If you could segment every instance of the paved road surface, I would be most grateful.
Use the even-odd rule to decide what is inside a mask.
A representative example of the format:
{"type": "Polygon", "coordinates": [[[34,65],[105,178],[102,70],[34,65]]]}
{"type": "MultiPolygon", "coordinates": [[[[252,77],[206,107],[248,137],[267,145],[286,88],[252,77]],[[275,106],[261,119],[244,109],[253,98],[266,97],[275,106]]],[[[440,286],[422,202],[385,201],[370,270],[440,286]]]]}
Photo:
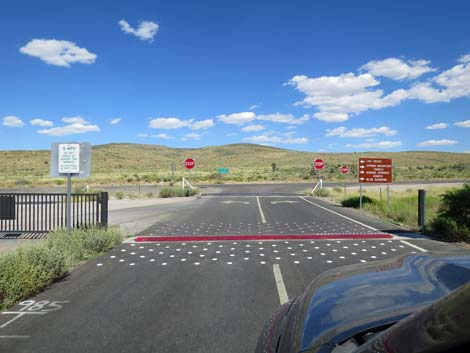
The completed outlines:
{"type": "Polygon", "coordinates": [[[139,234],[113,251],[78,268],[66,279],[27,301],[0,315],[0,351],[13,352],[252,352],[264,323],[286,298],[275,282],[275,271],[279,270],[289,299],[299,295],[313,278],[325,270],[348,264],[358,264],[426,250],[448,249],[452,246],[421,238],[405,237],[409,234],[379,220],[360,215],[353,210],[345,210],[315,199],[291,195],[289,190],[276,196],[271,190],[235,190],[231,196],[224,192],[194,200],[184,207],[171,209],[164,219],[160,219],[139,234]],[[244,196],[249,191],[262,196],[244,196]],[[213,240],[212,236],[224,236],[223,240],[213,240]],[[300,235],[303,240],[293,240],[300,235]]]}

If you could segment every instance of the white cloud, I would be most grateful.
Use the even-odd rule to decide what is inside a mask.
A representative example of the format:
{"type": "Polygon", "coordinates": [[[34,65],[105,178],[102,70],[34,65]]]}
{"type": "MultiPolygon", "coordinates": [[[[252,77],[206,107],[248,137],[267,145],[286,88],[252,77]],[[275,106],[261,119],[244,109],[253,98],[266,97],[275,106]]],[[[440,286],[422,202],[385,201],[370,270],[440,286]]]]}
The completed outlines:
{"type": "Polygon", "coordinates": [[[470,128],[470,120],[464,120],[466,121],[462,121],[454,123],[455,126],[460,127],[466,128],[470,128]]]}
{"type": "Polygon", "coordinates": [[[257,115],[252,112],[244,112],[240,113],[237,113],[226,115],[225,114],[217,116],[219,120],[227,124],[243,125],[247,123],[253,122],[254,120],[267,121],[278,123],[282,123],[294,125],[299,125],[304,123],[309,120],[309,116],[305,115],[299,118],[295,118],[292,114],[284,114],[280,113],[266,114],[257,115]]]}
{"type": "Polygon", "coordinates": [[[418,143],[417,146],[422,147],[441,146],[446,146],[453,145],[458,143],[458,141],[454,140],[444,139],[440,139],[442,140],[428,140],[418,143]]]}
{"type": "Polygon", "coordinates": [[[254,120],[256,116],[255,113],[251,112],[243,112],[239,113],[236,113],[227,115],[223,114],[216,117],[223,122],[227,124],[244,125],[242,124],[248,123],[254,120]]]}
{"type": "Polygon", "coordinates": [[[459,59],[458,61],[461,63],[466,64],[464,63],[469,63],[470,61],[470,54],[465,54],[467,55],[462,55],[459,59]]]}
{"type": "Polygon", "coordinates": [[[426,73],[436,71],[436,69],[427,65],[431,62],[424,60],[420,60],[404,62],[403,60],[395,58],[389,58],[384,60],[370,61],[359,69],[364,70],[375,76],[383,76],[395,80],[414,79],[426,73]]]}
{"type": "Polygon", "coordinates": [[[324,136],[340,136],[347,131],[347,128],[343,126],[340,126],[340,127],[333,129],[327,129],[327,134],[324,136]]]}
{"type": "Polygon", "coordinates": [[[53,122],[48,120],[38,119],[32,119],[31,121],[30,119],[30,124],[34,126],[48,127],[52,127],[53,126],[53,122]]]}
{"type": "Polygon", "coordinates": [[[251,105],[249,108],[249,110],[254,110],[259,108],[261,106],[256,104],[255,105],[251,105]]]}
{"type": "Polygon", "coordinates": [[[35,57],[40,59],[48,64],[56,66],[67,67],[74,63],[91,64],[96,60],[97,55],[90,52],[87,49],[79,47],[74,43],[69,41],[50,39],[34,39],[20,49],[21,53],[35,57]]]}
{"type": "Polygon", "coordinates": [[[391,127],[383,126],[378,128],[368,128],[370,129],[362,128],[354,128],[349,130],[345,127],[339,127],[335,129],[329,130],[328,128],[326,136],[336,136],[350,138],[359,138],[370,137],[380,135],[389,136],[393,136],[397,134],[397,130],[392,130],[391,127]]]}
{"type": "Polygon", "coordinates": [[[138,136],[136,137],[143,138],[147,138],[149,135],[146,133],[140,133],[136,135],[138,136]]]}
{"type": "Polygon", "coordinates": [[[353,145],[354,144],[347,144],[346,147],[351,148],[372,149],[387,149],[401,146],[403,142],[399,141],[381,141],[379,142],[365,143],[353,145]]]}
{"type": "Polygon", "coordinates": [[[182,141],[193,140],[200,140],[201,136],[200,134],[196,133],[189,133],[187,134],[183,137],[181,139],[182,141]]]}
{"type": "Polygon", "coordinates": [[[450,69],[443,72],[431,79],[431,81],[419,83],[411,87],[409,91],[409,98],[421,100],[426,103],[443,102],[448,102],[453,99],[470,96],[470,61],[461,58],[461,64],[456,65],[450,69]],[[436,89],[435,85],[439,86],[436,89]]]}
{"type": "Polygon", "coordinates": [[[318,112],[313,115],[316,119],[317,119],[321,121],[328,122],[343,122],[349,119],[349,115],[346,113],[323,112],[318,112]]]}
{"type": "Polygon", "coordinates": [[[136,29],[130,26],[128,22],[124,20],[120,20],[119,23],[122,31],[128,34],[131,34],[143,40],[147,40],[152,41],[158,30],[160,26],[156,23],[151,21],[141,21],[136,29]]]}
{"type": "Polygon", "coordinates": [[[81,134],[91,132],[99,132],[100,130],[99,126],[95,125],[88,125],[84,123],[79,122],[75,122],[68,125],[49,129],[43,129],[38,131],[37,133],[52,136],[63,136],[77,134],[81,134]]]}
{"type": "Polygon", "coordinates": [[[3,126],[12,127],[20,127],[24,126],[25,123],[19,118],[15,116],[7,116],[3,118],[3,122],[2,124],[3,126]]]}
{"type": "Polygon", "coordinates": [[[70,124],[88,124],[88,123],[84,118],[79,116],[74,116],[76,117],[65,117],[61,119],[64,122],[70,124]]]}
{"type": "MultiPolygon", "coordinates": [[[[319,110],[312,115],[316,119],[327,122],[344,122],[352,116],[368,110],[376,110],[399,105],[403,100],[416,99],[425,103],[448,102],[453,99],[464,97],[470,97],[470,53],[459,58],[459,64],[423,82],[414,83],[410,88],[399,88],[386,95],[379,87],[380,82],[370,72],[360,74],[348,73],[335,76],[326,76],[311,78],[304,75],[298,75],[293,77],[286,83],[305,95],[304,99],[295,103],[306,108],[314,107],[319,110]]],[[[385,76],[399,80],[407,78],[411,79],[436,70],[428,66],[429,62],[424,60],[405,62],[399,59],[390,58],[380,61],[371,61],[360,69],[368,69],[377,75],[385,76]]]]}
{"type": "Polygon", "coordinates": [[[284,144],[304,144],[310,141],[306,138],[296,138],[293,136],[294,132],[290,132],[282,134],[284,136],[277,136],[272,134],[275,133],[271,131],[266,133],[262,135],[247,137],[242,140],[247,141],[254,143],[261,144],[277,144],[275,143],[284,144]]]}
{"type": "Polygon", "coordinates": [[[120,123],[121,122],[121,118],[115,118],[111,120],[110,120],[109,124],[111,125],[115,125],[120,123]]]}
{"type": "Polygon", "coordinates": [[[250,126],[243,127],[241,130],[244,132],[255,132],[260,131],[265,129],[265,126],[261,125],[248,125],[250,126]]]}
{"type": "Polygon", "coordinates": [[[432,130],[440,129],[444,129],[448,127],[448,124],[446,123],[435,123],[437,124],[430,125],[425,127],[425,129],[432,130]]]}
{"type": "Polygon", "coordinates": [[[178,118],[155,118],[150,121],[149,126],[150,128],[159,129],[176,129],[184,127],[189,127],[193,123],[194,119],[184,120],[182,120],[178,118]]]}
{"type": "Polygon", "coordinates": [[[191,129],[195,130],[206,129],[211,128],[215,126],[213,119],[208,119],[200,121],[196,121],[190,125],[191,129]]]}
{"type": "Polygon", "coordinates": [[[303,117],[299,118],[296,119],[292,114],[288,114],[274,113],[275,114],[262,115],[258,115],[256,116],[256,120],[267,121],[275,122],[276,123],[297,124],[302,124],[307,121],[309,120],[309,119],[308,115],[304,115],[303,117]]]}
{"type": "Polygon", "coordinates": [[[157,138],[161,139],[165,139],[166,140],[171,139],[173,138],[169,135],[165,133],[161,133],[159,134],[153,135],[151,136],[157,138]]]}
{"type": "Polygon", "coordinates": [[[342,122],[348,120],[351,114],[356,114],[371,109],[379,109],[397,105],[407,96],[405,90],[399,89],[385,96],[380,89],[370,90],[381,83],[374,77],[368,73],[357,75],[353,73],[349,73],[336,76],[325,76],[316,78],[312,78],[302,75],[294,76],[287,84],[292,86],[297,90],[307,95],[303,100],[294,104],[306,107],[317,107],[319,111],[312,116],[319,120],[329,122],[342,122]]]}

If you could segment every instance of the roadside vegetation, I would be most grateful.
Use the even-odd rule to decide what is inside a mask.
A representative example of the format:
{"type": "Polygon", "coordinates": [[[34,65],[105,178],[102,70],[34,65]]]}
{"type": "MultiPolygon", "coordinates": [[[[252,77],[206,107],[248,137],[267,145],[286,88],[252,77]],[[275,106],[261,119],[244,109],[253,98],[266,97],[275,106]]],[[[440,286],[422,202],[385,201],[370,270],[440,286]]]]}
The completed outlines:
{"type": "Polygon", "coordinates": [[[200,191],[196,188],[192,188],[194,189],[188,188],[182,189],[182,188],[178,186],[179,187],[174,186],[176,187],[165,187],[160,190],[159,196],[160,198],[181,197],[187,197],[197,195],[200,191]]]}
{"type": "Polygon", "coordinates": [[[33,245],[23,246],[10,253],[0,254],[0,311],[12,306],[14,304],[39,292],[52,283],[66,276],[73,268],[82,263],[112,249],[122,241],[123,234],[116,228],[96,228],[84,230],[77,229],[72,231],[71,236],[67,235],[66,231],[56,231],[51,233],[48,238],[33,245]]]}
{"type": "MultiPolygon", "coordinates": [[[[250,144],[238,144],[191,149],[176,149],[163,146],[131,144],[109,144],[93,147],[93,154],[91,178],[84,182],[99,190],[100,185],[155,185],[162,182],[166,184],[180,182],[183,176],[193,183],[215,183],[250,182],[254,183],[277,182],[304,182],[316,180],[316,173],[312,168],[312,161],[316,158],[323,158],[327,164],[322,172],[325,181],[357,181],[357,161],[359,157],[370,157],[377,156],[394,159],[394,181],[415,180],[433,180],[470,179],[470,153],[424,152],[344,153],[304,152],[250,144]],[[183,161],[190,156],[196,160],[196,166],[193,171],[184,170],[183,161]],[[340,175],[339,168],[343,165],[348,165],[350,170],[348,175],[340,175]],[[217,172],[217,168],[229,168],[229,174],[220,176],[217,172]],[[177,168],[173,176],[170,166],[174,162],[177,168]]],[[[0,151],[0,187],[12,187],[65,186],[65,179],[51,179],[49,175],[50,151],[0,151]]]]}
{"type": "MultiPolygon", "coordinates": [[[[426,219],[425,230],[426,234],[452,241],[470,241],[470,183],[460,188],[453,188],[435,187],[427,189],[426,198],[426,219]]],[[[414,230],[418,230],[418,189],[408,189],[404,191],[395,191],[391,188],[389,208],[387,202],[386,188],[376,189],[363,189],[363,207],[364,211],[409,227],[414,230]]],[[[346,196],[343,188],[333,188],[327,197],[346,207],[360,208],[359,190],[346,189],[346,196]]]]}

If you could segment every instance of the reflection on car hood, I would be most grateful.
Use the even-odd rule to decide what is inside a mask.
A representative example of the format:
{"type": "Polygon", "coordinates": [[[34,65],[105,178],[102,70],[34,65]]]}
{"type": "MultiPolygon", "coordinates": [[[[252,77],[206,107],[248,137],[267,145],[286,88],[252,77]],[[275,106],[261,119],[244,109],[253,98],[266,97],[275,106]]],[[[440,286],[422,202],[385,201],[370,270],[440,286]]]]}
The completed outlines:
{"type": "Polygon", "coordinates": [[[364,266],[355,266],[331,271],[317,278],[310,286],[301,299],[303,307],[303,322],[300,339],[300,350],[327,345],[336,344],[347,338],[367,328],[383,325],[397,321],[423,307],[441,298],[470,280],[470,256],[448,257],[442,258],[423,254],[406,256],[392,261],[386,261],[364,266]]]}

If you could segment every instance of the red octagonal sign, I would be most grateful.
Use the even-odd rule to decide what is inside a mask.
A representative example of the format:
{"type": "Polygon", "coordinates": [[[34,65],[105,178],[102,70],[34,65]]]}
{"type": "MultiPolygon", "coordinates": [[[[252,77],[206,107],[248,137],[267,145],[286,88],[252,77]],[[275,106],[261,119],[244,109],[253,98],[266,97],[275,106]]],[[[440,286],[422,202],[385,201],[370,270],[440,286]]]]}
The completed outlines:
{"type": "Polygon", "coordinates": [[[191,158],[187,158],[184,162],[185,168],[188,169],[193,169],[195,166],[195,160],[191,158]]]}
{"type": "Polygon", "coordinates": [[[344,174],[348,174],[349,170],[349,167],[347,166],[342,166],[340,169],[341,173],[344,174]]]}
{"type": "Polygon", "coordinates": [[[316,170],[320,170],[324,168],[325,164],[323,159],[315,159],[313,165],[316,170]]]}

